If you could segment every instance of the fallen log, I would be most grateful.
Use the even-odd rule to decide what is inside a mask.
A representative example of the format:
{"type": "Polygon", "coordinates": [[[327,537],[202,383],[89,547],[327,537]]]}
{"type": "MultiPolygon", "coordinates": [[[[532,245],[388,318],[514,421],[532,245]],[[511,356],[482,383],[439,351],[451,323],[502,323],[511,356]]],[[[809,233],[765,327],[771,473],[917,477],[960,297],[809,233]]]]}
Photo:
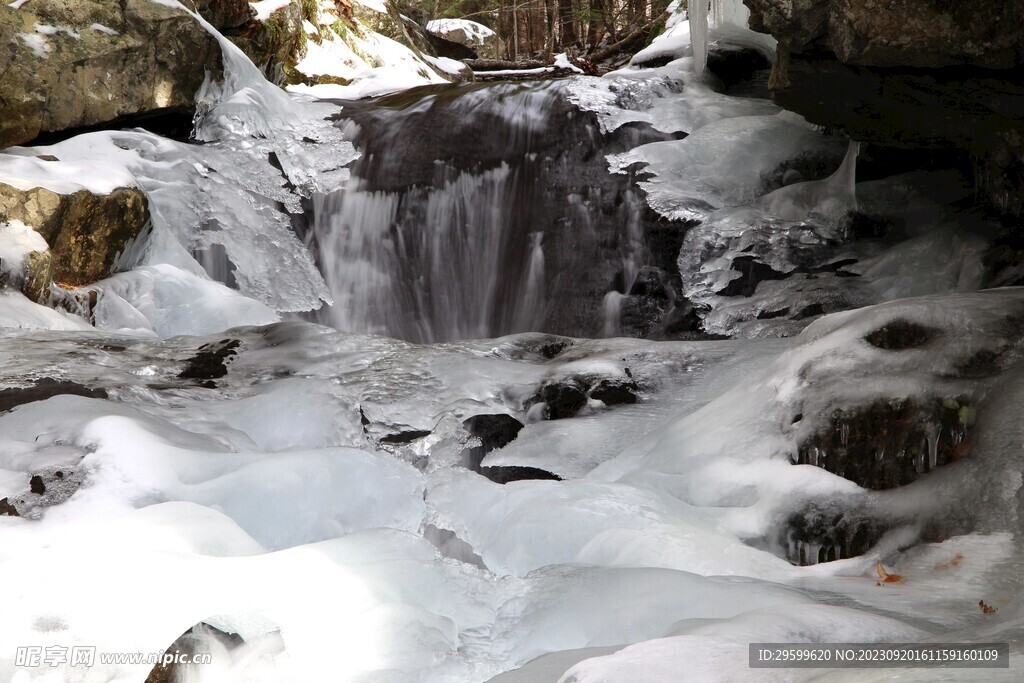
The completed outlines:
{"type": "Polygon", "coordinates": [[[616,54],[625,50],[646,37],[661,24],[667,21],[671,13],[667,11],[654,19],[639,27],[617,42],[586,55],[587,60],[596,64],[616,54]]]}
{"type": "Polygon", "coordinates": [[[534,60],[516,61],[492,59],[463,59],[462,62],[475,72],[482,71],[513,70],[519,70],[539,68],[550,66],[549,62],[534,60]]]}

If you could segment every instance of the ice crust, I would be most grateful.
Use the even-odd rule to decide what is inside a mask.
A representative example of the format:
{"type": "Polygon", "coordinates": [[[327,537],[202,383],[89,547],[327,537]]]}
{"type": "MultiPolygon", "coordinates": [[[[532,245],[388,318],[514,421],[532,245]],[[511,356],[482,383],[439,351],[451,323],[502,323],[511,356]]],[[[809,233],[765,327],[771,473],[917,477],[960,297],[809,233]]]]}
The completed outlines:
{"type": "MultiPolygon", "coordinates": [[[[757,343],[614,340],[578,341],[551,361],[536,352],[545,336],[519,335],[496,340],[421,346],[294,322],[165,340],[92,331],[6,333],[0,377],[54,377],[108,389],[109,400],[64,395],[19,406],[0,418],[0,496],[18,498],[31,474],[49,466],[83,472],[82,488],[35,519],[0,517],[4,641],[48,645],[58,634],[32,625],[59,624],[62,644],[94,644],[104,651],[158,651],[199,620],[239,634],[248,645],[198,676],[209,681],[307,680],[323,675],[323,647],[345,656],[330,672],[337,680],[480,681],[521,666],[567,680],[618,680],[648,670],[653,680],[669,680],[681,657],[699,657],[698,680],[710,680],[750,643],[776,639],[856,641],[919,640],[969,628],[977,621],[977,597],[1014,584],[1020,451],[1005,446],[1024,438],[996,387],[975,457],[945,467],[900,490],[872,494],[820,468],[788,462],[795,445],[837,409],[900,396],[958,395],[977,382],[951,378],[962,356],[1000,343],[998,329],[1024,312],[1024,291],[1010,289],[899,301],[821,318],[795,340],[757,343]],[[583,374],[622,378],[625,366],[644,388],[642,401],[668,407],[621,436],[620,407],[596,407],[576,420],[614,444],[601,462],[564,470],[567,481],[520,481],[500,486],[462,468],[457,454],[470,443],[458,425],[467,414],[506,412],[526,419],[528,397],[544,380],[583,374]],[[865,504],[880,518],[941,520],[972,516],[978,531],[908,548],[913,524],[861,557],[801,569],[772,554],[772,530],[801,503],[813,500],[865,504]],[[202,344],[237,338],[239,351],[213,389],[178,377],[183,364],[202,344]],[[942,330],[927,350],[893,352],[866,344],[863,336],[898,318],[942,330]],[[449,530],[480,558],[480,565],[445,556],[424,537],[429,527],[449,530]],[[906,584],[875,586],[874,562],[906,576],[906,584]],[[431,433],[408,444],[388,445],[380,437],[412,429],[431,433]],[[136,595],[155,590],[173,598],[158,611],[136,595]],[[48,591],[48,587],[90,585],[89,591],[48,591]],[[960,554],[955,569],[936,568],[960,554]]],[[[559,437],[544,460],[511,444],[500,452],[507,464],[555,464],[559,437]]],[[[145,669],[114,665],[92,669],[87,680],[144,676],[145,669]]],[[[7,653],[0,653],[0,674],[13,681],[28,680],[7,653]]]]}

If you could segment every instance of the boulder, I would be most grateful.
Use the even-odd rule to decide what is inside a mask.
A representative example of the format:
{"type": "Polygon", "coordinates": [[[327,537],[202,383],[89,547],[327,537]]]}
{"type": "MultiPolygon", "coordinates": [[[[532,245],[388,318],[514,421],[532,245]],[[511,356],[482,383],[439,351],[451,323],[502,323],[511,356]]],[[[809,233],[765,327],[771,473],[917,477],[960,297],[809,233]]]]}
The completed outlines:
{"type": "Polygon", "coordinates": [[[1024,4],[1017,0],[981,0],[971,3],[939,2],[935,0],[743,0],[751,11],[750,26],[756,30],[771,33],[787,51],[806,53],[829,51],[845,64],[879,67],[906,67],[929,68],[962,65],[993,69],[1010,68],[1024,61],[1024,4]]]}
{"type": "Polygon", "coordinates": [[[103,279],[113,272],[118,258],[136,237],[140,235],[150,220],[147,197],[140,189],[128,187],[118,188],[107,194],[96,194],[84,189],[68,194],[62,194],[40,187],[23,190],[0,182],[0,223],[19,221],[39,233],[49,247],[48,251],[32,253],[28,259],[28,273],[21,289],[33,300],[43,300],[48,295],[51,282],[65,288],[73,288],[103,279]]]}
{"type": "Polygon", "coordinates": [[[773,100],[818,125],[845,130],[855,140],[893,148],[953,148],[975,159],[978,187],[995,207],[1008,214],[1019,214],[1024,204],[1024,55],[1024,0],[981,0],[976,3],[942,3],[929,0],[743,0],[751,11],[750,28],[771,33],[779,43],[770,81],[773,100]]]}
{"type": "Polygon", "coordinates": [[[106,124],[135,116],[192,111],[194,96],[208,71],[217,72],[221,69],[220,50],[215,39],[186,11],[147,0],[126,0],[117,3],[95,0],[34,0],[17,10],[0,3],[0,147],[31,141],[42,133],[106,124]]]}

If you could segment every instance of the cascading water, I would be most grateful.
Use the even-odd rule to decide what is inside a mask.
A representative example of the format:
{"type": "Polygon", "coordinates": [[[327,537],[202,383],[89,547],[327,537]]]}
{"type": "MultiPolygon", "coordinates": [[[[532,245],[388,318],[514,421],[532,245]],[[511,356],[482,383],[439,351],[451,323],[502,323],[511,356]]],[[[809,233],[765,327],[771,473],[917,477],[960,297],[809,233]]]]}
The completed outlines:
{"type": "Polygon", "coordinates": [[[560,84],[551,82],[436,89],[384,98],[370,106],[361,102],[345,103],[342,116],[363,152],[345,189],[313,198],[307,243],[314,252],[335,303],[316,314],[319,321],[344,331],[378,333],[423,343],[534,331],[596,336],[611,329],[605,322],[600,298],[614,286],[626,293],[644,259],[644,202],[627,179],[610,177],[604,169],[604,141],[594,118],[575,111],[567,103],[560,84]]]}

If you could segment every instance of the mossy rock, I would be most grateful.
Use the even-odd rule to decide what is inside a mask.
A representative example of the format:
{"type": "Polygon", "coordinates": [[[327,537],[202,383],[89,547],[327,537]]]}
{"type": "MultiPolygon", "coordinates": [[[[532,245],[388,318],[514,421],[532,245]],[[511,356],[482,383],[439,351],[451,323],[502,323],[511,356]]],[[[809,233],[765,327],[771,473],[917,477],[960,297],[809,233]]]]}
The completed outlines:
{"type": "Polygon", "coordinates": [[[69,194],[59,194],[41,187],[24,190],[0,183],[0,222],[19,221],[39,232],[50,248],[46,253],[35,252],[28,258],[26,279],[22,290],[35,301],[44,298],[51,282],[68,289],[92,283],[110,275],[118,258],[132,241],[140,235],[150,220],[147,196],[138,188],[118,188],[108,194],[98,195],[83,189],[69,194]]]}

